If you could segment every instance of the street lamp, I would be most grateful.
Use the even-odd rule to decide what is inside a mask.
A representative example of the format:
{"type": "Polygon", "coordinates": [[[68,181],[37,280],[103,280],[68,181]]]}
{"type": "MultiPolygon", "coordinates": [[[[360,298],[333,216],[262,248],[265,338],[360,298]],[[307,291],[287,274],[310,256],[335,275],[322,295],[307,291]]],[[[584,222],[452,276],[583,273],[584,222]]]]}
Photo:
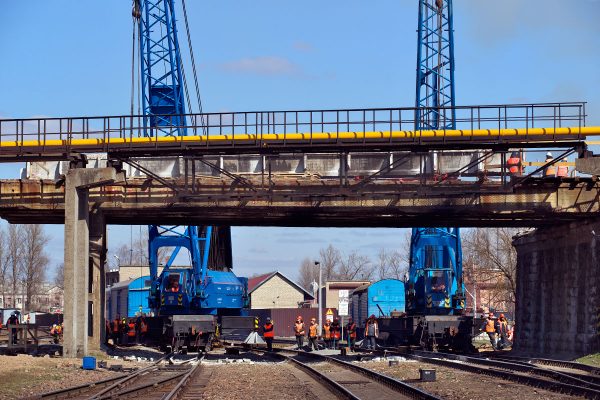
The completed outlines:
{"type": "Polygon", "coordinates": [[[314,263],[315,267],[319,267],[319,272],[318,293],[318,314],[319,326],[322,330],[322,292],[321,288],[322,284],[322,270],[320,262],[316,261],[314,263]]]}

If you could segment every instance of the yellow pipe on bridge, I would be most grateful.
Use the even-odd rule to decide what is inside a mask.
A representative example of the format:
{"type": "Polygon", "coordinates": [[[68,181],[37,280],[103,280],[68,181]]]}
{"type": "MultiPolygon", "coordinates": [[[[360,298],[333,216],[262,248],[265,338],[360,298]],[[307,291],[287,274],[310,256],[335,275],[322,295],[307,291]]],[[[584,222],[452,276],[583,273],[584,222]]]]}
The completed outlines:
{"type": "MultiPolygon", "coordinates": [[[[138,137],[124,138],[120,137],[102,138],[43,139],[39,140],[9,141],[0,141],[0,148],[23,147],[62,147],[66,146],[77,147],[112,145],[141,144],[167,144],[191,142],[200,143],[207,142],[217,144],[221,142],[240,142],[257,141],[268,144],[268,142],[293,141],[302,142],[310,141],[314,142],[335,140],[350,141],[374,141],[384,139],[396,140],[427,139],[463,139],[467,138],[482,139],[506,138],[527,140],[530,136],[532,140],[541,141],[558,142],[562,140],[571,140],[575,137],[583,139],[589,136],[600,136],[600,125],[590,127],[534,128],[492,129],[457,130],[385,131],[348,132],[286,133],[232,134],[200,136],[178,136],[138,137]]],[[[74,135],[106,135],[101,131],[96,132],[72,133],[74,135]]],[[[46,133],[49,137],[54,133],[46,133]]]]}

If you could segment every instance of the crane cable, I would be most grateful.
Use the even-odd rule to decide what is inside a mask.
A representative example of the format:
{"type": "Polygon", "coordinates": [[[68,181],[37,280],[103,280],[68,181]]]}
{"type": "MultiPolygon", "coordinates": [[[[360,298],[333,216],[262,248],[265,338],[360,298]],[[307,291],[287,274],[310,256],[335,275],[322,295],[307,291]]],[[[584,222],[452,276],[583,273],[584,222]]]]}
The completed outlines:
{"type": "MultiPolygon", "coordinates": [[[[198,108],[200,115],[201,120],[201,124],[204,135],[207,135],[207,127],[204,120],[203,112],[203,108],[201,99],[196,67],[195,60],[188,21],[186,5],[185,0],[181,0],[182,4],[186,33],[191,62],[195,88],[198,104],[198,108]]],[[[186,93],[187,91],[187,84],[186,86],[186,93]]],[[[183,63],[181,63],[181,64],[183,68],[183,63]]]]}

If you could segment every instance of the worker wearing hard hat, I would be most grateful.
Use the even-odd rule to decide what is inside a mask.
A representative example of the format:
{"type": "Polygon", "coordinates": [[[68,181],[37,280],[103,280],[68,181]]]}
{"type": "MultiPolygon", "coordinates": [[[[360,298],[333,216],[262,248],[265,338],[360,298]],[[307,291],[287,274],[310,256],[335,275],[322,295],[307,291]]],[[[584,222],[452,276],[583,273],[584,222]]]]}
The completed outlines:
{"type": "Polygon", "coordinates": [[[488,316],[483,322],[482,327],[481,325],[480,331],[484,331],[488,334],[493,350],[497,350],[496,329],[496,325],[493,312],[489,312],[488,316]]]}
{"type": "Polygon", "coordinates": [[[502,348],[510,346],[511,344],[508,339],[508,323],[504,315],[505,314],[500,314],[498,319],[496,322],[496,331],[498,335],[498,339],[497,346],[500,351],[502,348]]]}
{"type": "Polygon", "coordinates": [[[274,327],[273,322],[270,317],[267,317],[266,322],[263,327],[263,337],[267,345],[267,349],[269,352],[273,351],[272,345],[274,337],[274,327]]]}
{"type": "Polygon", "coordinates": [[[299,350],[303,348],[304,344],[305,329],[305,325],[301,316],[298,316],[294,325],[294,331],[297,343],[297,350],[299,350]]]}
{"type": "MultiPolygon", "coordinates": [[[[554,165],[553,163],[553,165],[549,165],[544,168],[543,172],[543,176],[546,177],[555,177],[556,175],[556,169],[554,165]]],[[[546,154],[545,163],[547,164],[553,161],[554,160],[553,156],[551,152],[547,152],[546,154]]]]}

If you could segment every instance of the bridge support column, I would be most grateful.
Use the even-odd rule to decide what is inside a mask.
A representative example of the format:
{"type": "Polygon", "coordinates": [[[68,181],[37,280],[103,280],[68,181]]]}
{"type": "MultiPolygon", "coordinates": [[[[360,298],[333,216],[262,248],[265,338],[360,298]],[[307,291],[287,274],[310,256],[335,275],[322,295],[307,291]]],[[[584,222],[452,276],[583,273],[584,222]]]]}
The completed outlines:
{"type": "MultiPolygon", "coordinates": [[[[100,215],[93,214],[92,237],[90,237],[90,216],[88,198],[88,193],[90,188],[112,183],[117,180],[116,170],[112,168],[93,169],[77,168],[68,171],[65,181],[65,219],[64,274],[64,337],[63,352],[65,357],[81,357],[88,354],[88,336],[95,337],[89,333],[96,333],[98,349],[100,342],[99,333],[103,306],[101,305],[102,279],[97,277],[95,264],[102,268],[102,245],[98,246],[97,242],[104,243],[104,222],[100,215]],[[88,319],[90,313],[95,317],[91,325],[88,319]],[[92,255],[90,259],[90,238],[92,243],[92,255]]],[[[96,348],[96,340],[91,339],[92,348],[96,348]]]]}
{"type": "Polygon", "coordinates": [[[515,343],[514,350],[534,356],[550,358],[575,358],[583,355],[600,351],[600,275],[597,268],[600,263],[600,221],[591,221],[557,225],[551,228],[540,228],[533,232],[516,238],[513,243],[517,251],[517,282],[515,343]]]}
{"type": "Polygon", "coordinates": [[[106,259],[106,224],[102,213],[96,210],[90,213],[89,218],[89,272],[88,295],[88,321],[89,325],[88,334],[88,350],[100,350],[100,346],[103,342],[105,338],[104,314],[105,294],[105,275],[104,266],[106,259]]]}

